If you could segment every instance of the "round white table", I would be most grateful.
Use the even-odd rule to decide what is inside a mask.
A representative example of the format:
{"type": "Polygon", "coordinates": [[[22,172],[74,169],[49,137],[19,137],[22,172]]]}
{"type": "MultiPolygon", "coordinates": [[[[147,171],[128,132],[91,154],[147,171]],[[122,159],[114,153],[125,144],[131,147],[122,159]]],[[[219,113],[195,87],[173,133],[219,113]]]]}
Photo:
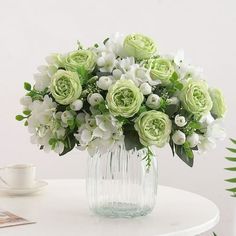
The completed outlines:
{"type": "Polygon", "coordinates": [[[17,226],[5,228],[0,228],[0,235],[3,236],[90,236],[192,236],[200,234],[207,231],[216,225],[219,220],[219,211],[215,204],[207,199],[196,194],[177,189],[171,187],[159,186],[157,204],[153,212],[147,216],[130,219],[113,219],[100,217],[89,211],[86,199],[85,186],[84,180],[67,179],[69,180],[48,180],[49,185],[43,192],[28,196],[8,196],[0,193],[0,208],[6,210],[33,221],[37,222],[36,224],[17,226]]]}

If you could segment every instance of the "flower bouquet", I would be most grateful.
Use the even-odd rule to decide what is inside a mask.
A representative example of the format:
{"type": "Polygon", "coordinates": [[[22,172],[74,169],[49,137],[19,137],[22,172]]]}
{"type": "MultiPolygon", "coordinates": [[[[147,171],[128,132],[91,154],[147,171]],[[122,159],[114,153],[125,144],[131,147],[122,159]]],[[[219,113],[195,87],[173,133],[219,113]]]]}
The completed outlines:
{"type": "Polygon", "coordinates": [[[27,91],[26,95],[20,100],[23,107],[23,114],[15,116],[18,121],[23,120],[31,135],[31,141],[37,145],[46,152],[52,150],[62,156],[77,147],[81,150],[87,150],[92,157],[97,153],[104,154],[119,144],[124,145],[122,150],[133,151],[144,150],[143,156],[148,170],[151,166],[154,146],[160,148],[169,144],[173,152],[189,166],[193,166],[194,156],[194,151],[203,152],[215,146],[216,140],[223,138],[225,134],[221,123],[226,110],[224,99],[219,89],[209,88],[200,69],[188,64],[184,59],[183,51],[179,51],[176,55],[161,55],[154,41],[148,37],[140,34],[132,34],[125,37],[118,34],[107,39],[100,43],[85,49],[79,42],[77,50],[64,54],[53,54],[46,58],[47,64],[38,67],[38,72],[34,75],[35,83],[32,87],[29,83],[24,83],[24,87],[27,91]]]}

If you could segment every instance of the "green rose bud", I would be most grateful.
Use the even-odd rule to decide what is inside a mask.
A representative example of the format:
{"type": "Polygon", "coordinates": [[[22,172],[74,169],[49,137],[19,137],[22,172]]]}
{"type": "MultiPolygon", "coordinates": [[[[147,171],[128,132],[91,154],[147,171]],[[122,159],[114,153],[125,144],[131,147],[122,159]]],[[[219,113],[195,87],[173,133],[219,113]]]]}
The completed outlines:
{"type": "Polygon", "coordinates": [[[145,146],[155,145],[158,147],[162,147],[168,142],[172,124],[171,121],[168,116],[164,113],[159,111],[158,111],[153,110],[141,113],[139,117],[137,118],[135,122],[135,126],[134,126],[137,131],[139,135],[140,142],[145,146]]]}
{"type": "Polygon", "coordinates": [[[184,86],[180,94],[180,99],[185,109],[191,113],[195,115],[202,115],[208,113],[212,108],[212,102],[211,98],[209,94],[207,85],[204,81],[200,80],[196,80],[190,79],[184,86]]]}
{"type": "Polygon", "coordinates": [[[145,65],[146,68],[150,69],[150,74],[152,79],[154,80],[158,79],[162,81],[164,83],[169,83],[169,79],[170,79],[174,71],[174,68],[170,60],[162,58],[155,58],[153,59],[149,59],[145,65]]]}
{"type": "Polygon", "coordinates": [[[107,101],[110,112],[115,116],[131,117],[138,112],[143,101],[143,95],[140,90],[131,80],[130,80],[123,79],[119,80],[113,85],[109,88],[106,99],[107,101]]]}
{"type": "Polygon", "coordinates": [[[96,62],[96,57],[95,53],[89,50],[81,50],[83,49],[72,52],[65,58],[64,65],[67,71],[76,71],[80,68],[83,67],[86,71],[91,72],[92,72],[95,66],[96,62]]]}
{"type": "Polygon", "coordinates": [[[225,117],[224,116],[224,115],[227,109],[226,106],[224,98],[222,92],[218,89],[210,89],[210,95],[213,102],[213,106],[211,112],[211,113],[219,118],[225,117]]]}
{"type": "Polygon", "coordinates": [[[138,34],[131,34],[126,37],[124,41],[124,45],[123,45],[125,50],[128,55],[128,56],[132,56],[140,60],[147,59],[151,57],[156,51],[156,46],[153,40],[146,36],[138,34]]]}
{"type": "Polygon", "coordinates": [[[51,91],[52,95],[58,103],[63,105],[67,105],[73,102],[79,98],[81,94],[82,90],[79,77],[77,73],[63,70],[58,70],[52,77],[51,87],[51,91]]]}

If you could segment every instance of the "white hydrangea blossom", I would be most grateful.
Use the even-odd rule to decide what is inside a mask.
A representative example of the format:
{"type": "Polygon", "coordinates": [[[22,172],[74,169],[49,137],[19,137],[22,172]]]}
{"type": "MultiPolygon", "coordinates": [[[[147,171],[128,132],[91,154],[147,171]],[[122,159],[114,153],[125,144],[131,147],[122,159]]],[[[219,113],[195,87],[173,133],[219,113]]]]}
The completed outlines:
{"type": "Polygon", "coordinates": [[[196,79],[203,79],[203,72],[202,68],[198,67],[196,67],[187,62],[185,59],[184,51],[182,49],[176,52],[178,53],[175,54],[165,55],[165,57],[173,61],[175,66],[175,71],[179,74],[180,78],[180,80],[183,80],[190,77],[196,79]]]}
{"type": "MultiPolygon", "coordinates": [[[[43,150],[47,152],[51,150],[51,145],[50,147],[49,141],[50,139],[55,137],[56,136],[60,136],[60,137],[64,136],[64,132],[61,128],[57,129],[58,128],[53,126],[55,126],[55,119],[56,103],[52,101],[52,97],[51,99],[48,95],[45,95],[43,101],[36,101],[32,102],[31,109],[31,115],[28,119],[28,127],[29,131],[32,135],[31,138],[31,142],[40,146],[43,146],[43,150]]],[[[60,154],[63,150],[64,148],[64,144],[60,141],[55,144],[55,146],[54,151],[60,154]]]]}
{"type": "Polygon", "coordinates": [[[204,153],[207,151],[216,147],[216,142],[220,140],[224,140],[226,136],[226,133],[224,128],[222,119],[217,119],[213,121],[206,127],[206,131],[204,135],[199,135],[199,142],[198,147],[199,153],[204,153]]]}
{"type": "Polygon", "coordinates": [[[95,118],[91,118],[92,117],[87,114],[85,116],[85,124],[84,124],[79,128],[77,134],[76,132],[75,137],[79,142],[82,148],[83,149],[87,148],[90,155],[92,155],[97,151],[102,152],[111,148],[114,143],[123,139],[123,134],[121,124],[111,115],[96,115],[95,118]],[[90,118],[91,119],[93,120],[93,124],[92,127],[89,123],[90,118]]]}
{"type": "Polygon", "coordinates": [[[34,86],[36,90],[41,91],[43,91],[50,86],[51,81],[51,77],[56,73],[58,69],[61,65],[63,58],[63,56],[59,54],[51,54],[50,56],[46,57],[46,62],[47,60],[48,65],[42,65],[37,68],[38,69],[38,73],[34,74],[35,84],[34,86]]]}

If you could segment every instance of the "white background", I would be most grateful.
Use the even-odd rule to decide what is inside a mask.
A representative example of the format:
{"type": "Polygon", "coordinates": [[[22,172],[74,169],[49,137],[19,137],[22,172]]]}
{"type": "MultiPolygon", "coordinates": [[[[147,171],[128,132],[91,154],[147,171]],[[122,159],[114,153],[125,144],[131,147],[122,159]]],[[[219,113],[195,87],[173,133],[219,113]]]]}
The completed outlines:
{"type": "MultiPolygon", "coordinates": [[[[18,100],[25,93],[22,86],[24,81],[33,82],[32,76],[37,66],[44,63],[44,57],[53,52],[66,52],[76,48],[76,43],[78,39],[86,46],[101,41],[111,34],[117,32],[125,33],[140,32],[154,38],[158,43],[160,52],[174,52],[183,47],[187,58],[191,58],[193,64],[204,67],[204,71],[211,86],[220,87],[224,92],[228,106],[228,112],[226,120],[226,126],[229,137],[236,137],[235,110],[236,50],[236,0],[150,0],[140,1],[122,0],[118,1],[108,0],[60,0],[34,0],[8,1],[0,0],[0,94],[1,98],[0,133],[0,166],[16,163],[35,163],[38,168],[38,175],[42,178],[84,178],[86,167],[86,153],[82,153],[76,150],[64,157],[58,157],[53,154],[46,154],[38,150],[36,146],[30,144],[27,130],[22,124],[15,121],[14,116],[22,111],[18,100]]],[[[158,157],[159,163],[160,183],[181,188],[198,193],[214,201],[221,208],[221,223],[214,229],[218,236],[236,236],[236,199],[230,197],[224,189],[233,186],[224,182],[224,179],[233,176],[233,173],[226,172],[223,168],[231,165],[223,159],[227,154],[225,147],[229,144],[229,140],[218,144],[218,148],[204,156],[196,156],[194,169],[190,168],[180,161],[177,157],[173,158],[168,147],[160,151],[158,157]]]]}

